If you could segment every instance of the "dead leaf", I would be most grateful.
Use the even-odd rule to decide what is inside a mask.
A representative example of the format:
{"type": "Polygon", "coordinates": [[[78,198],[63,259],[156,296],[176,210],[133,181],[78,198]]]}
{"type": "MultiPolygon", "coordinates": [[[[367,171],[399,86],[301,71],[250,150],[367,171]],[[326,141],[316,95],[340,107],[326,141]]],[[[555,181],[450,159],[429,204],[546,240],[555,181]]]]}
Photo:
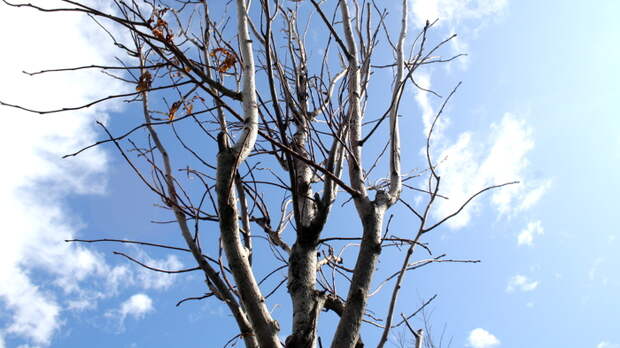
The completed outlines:
{"type": "Polygon", "coordinates": [[[161,40],[165,40],[165,38],[163,32],[159,28],[155,28],[151,30],[153,31],[152,32],[155,37],[161,40]]]}
{"type": "Polygon", "coordinates": [[[235,54],[224,48],[220,47],[212,50],[209,56],[216,57],[220,54],[224,56],[224,58],[217,67],[218,72],[223,73],[230,69],[236,63],[236,59],[235,54]]]}
{"type": "Polygon", "coordinates": [[[136,87],[136,91],[141,92],[143,92],[149,89],[151,85],[152,80],[152,76],[148,70],[144,70],[146,71],[140,76],[138,83],[136,87]]]}
{"type": "Polygon", "coordinates": [[[187,115],[188,115],[192,113],[193,111],[193,104],[190,103],[190,104],[185,105],[186,116],[187,115]]]}
{"type": "Polygon", "coordinates": [[[168,120],[171,121],[175,118],[175,115],[182,103],[181,101],[175,101],[177,102],[173,103],[169,111],[168,116],[168,120]]]}

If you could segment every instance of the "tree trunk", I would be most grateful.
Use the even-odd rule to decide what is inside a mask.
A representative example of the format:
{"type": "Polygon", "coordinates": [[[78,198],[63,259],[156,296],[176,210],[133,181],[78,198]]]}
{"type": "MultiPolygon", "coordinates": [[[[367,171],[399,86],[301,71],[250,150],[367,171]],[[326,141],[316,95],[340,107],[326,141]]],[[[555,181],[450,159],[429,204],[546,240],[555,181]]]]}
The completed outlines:
{"type": "Polygon", "coordinates": [[[381,251],[381,234],[384,214],[386,209],[384,204],[379,204],[366,200],[361,203],[360,215],[363,227],[363,235],[360,252],[359,252],[355,267],[356,272],[354,273],[349,290],[345,308],[338,325],[331,348],[354,348],[358,339],[360,328],[367,302],[372,279],[376,264],[381,251]]]}

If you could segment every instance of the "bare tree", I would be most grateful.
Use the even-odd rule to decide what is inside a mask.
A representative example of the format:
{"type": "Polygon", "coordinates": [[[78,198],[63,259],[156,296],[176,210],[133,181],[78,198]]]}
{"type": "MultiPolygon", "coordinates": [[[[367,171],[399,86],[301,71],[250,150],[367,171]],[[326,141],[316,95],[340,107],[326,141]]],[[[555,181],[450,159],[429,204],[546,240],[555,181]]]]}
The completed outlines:
{"type": "Polygon", "coordinates": [[[124,53],[116,66],[94,65],[43,70],[30,75],[95,68],[136,88],[130,92],[99,99],[88,104],[52,110],[34,110],[20,105],[2,104],[41,114],[71,111],[114,100],[125,100],[145,118],[123,134],[113,134],[99,122],[107,138],[66,156],[75,156],[93,147],[111,143],[143,183],[171,214],[186,247],[117,239],[75,240],[71,242],[110,242],[139,244],[191,253],[196,267],[183,270],[160,270],[122,253],[116,253],[151,270],[172,273],[202,271],[209,292],[204,296],[188,298],[179,302],[213,297],[227,305],[240,331],[231,341],[242,339],[247,347],[312,347],[323,344],[316,331],[321,312],[332,311],[341,317],[330,345],[336,348],[363,346],[362,321],[381,329],[380,348],[388,341],[391,329],[406,325],[417,340],[416,347],[423,346],[423,332],[412,328],[409,321],[417,312],[397,318],[397,297],[407,272],[433,263],[478,261],[445,259],[445,255],[413,259],[418,247],[431,251],[421,238],[455,216],[480,193],[506,184],[482,188],[450,215],[434,220],[430,215],[435,201],[448,198],[440,194],[439,159],[432,158],[431,143],[434,127],[457,87],[444,100],[427,135],[422,170],[402,171],[399,110],[407,86],[417,88],[415,71],[421,66],[451,61],[459,56],[440,58],[438,51],[455,36],[431,43],[428,35],[435,22],[428,22],[416,36],[409,35],[408,0],[402,0],[398,13],[399,29],[387,22],[389,12],[371,0],[299,1],[272,0],[216,2],[180,0],[112,0],[113,9],[105,11],[85,2],[64,0],[65,7],[42,7],[29,3],[2,2],[6,5],[48,12],[71,12],[92,17],[124,53]],[[268,309],[267,300],[285,281],[292,304],[291,329],[281,343],[280,326],[268,309]],[[267,240],[272,259],[261,263],[261,270],[270,267],[267,278],[286,268],[289,275],[268,293],[252,262],[256,248],[256,237],[267,240]],[[401,203],[420,221],[414,232],[403,237],[390,232],[385,216],[389,208],[401,203]],[[322,234],[335,209],[348,210],[352,200],[362,230],[322,234]],[[381,287],[392,282],[385,319],[372,318],[367,309],[373,281],[381,287]],[[403,263],[381,282],[374,279],[377,260],[384,249],[397,251],[405,248],[403,263]],[[371,96],[369,90],[378,71],[392,71],[391,86],[380,80],[390,95],[371,96]],[[415,207],[400,196],[404,189],[419,194],[422,203],[415,207]],[[383,106],[383,112],[366,121],[370,103],[383,106]],[[377,52],[391,52],[393,60],[379,64],[374,61],[377,52]],[[201,232],[208,223],[220,226],[218,235],[201,232]],[[204,249],[216,247],[226,257],[210,256],[204,249]],[[342,250],[356,249],[356,257],[344,260],[342,250]],[[373,181],[374,172],[386,167],[386,173],[373,181]]]}

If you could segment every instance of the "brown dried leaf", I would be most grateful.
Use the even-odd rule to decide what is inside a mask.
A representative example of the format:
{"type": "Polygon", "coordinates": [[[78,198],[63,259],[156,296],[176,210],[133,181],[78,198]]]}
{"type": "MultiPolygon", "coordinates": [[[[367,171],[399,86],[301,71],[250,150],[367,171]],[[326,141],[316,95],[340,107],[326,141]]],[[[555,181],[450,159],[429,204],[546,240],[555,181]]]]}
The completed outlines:
{"type": "Polygon", "coordinates": [[[168,116],[168,120],[171,121],[175,118],[175,115],[182,103],[181,101],[177,101],[173,103],[169,111],[168,116]]]}
{"type": "Polygon", "coordinates": [[[165,38],[163,32],[159,28],[155,28],[151,30],[153,31],[152,32],[155,37],[161,40],[165,40],[165,38]]]}
{"type": "Polygon", "coordinates": [[[192,113],[193,111],[193,104],[189,103],[191,104],[186,104],[185,107],[186,115],[188,115],[192,113]]]}
{"type": "Polygon", "coordinates": [[[136,87],[136,91],[141,92],[143,92],[149,89],[151,85],[152,80],[152,76],[148,70],[146,70],[140,77],[138,83],[136,87]]]}
{"type": "Polygon", "coordinates": [[[217,67],[217,71],[221,73],[225,72],[235,65],[236,59],[235,54],[224,48],[220,47],[212,50],[210,56],[216,57],[218,54],[224,56],[224,58],[217,67]]]}
{"type": "Polygon", "coordinates": [[[166,21],[161,18],[157,18],[157,20],[156,27],[161,28],[167,28],[168,24],[166,21]]]}

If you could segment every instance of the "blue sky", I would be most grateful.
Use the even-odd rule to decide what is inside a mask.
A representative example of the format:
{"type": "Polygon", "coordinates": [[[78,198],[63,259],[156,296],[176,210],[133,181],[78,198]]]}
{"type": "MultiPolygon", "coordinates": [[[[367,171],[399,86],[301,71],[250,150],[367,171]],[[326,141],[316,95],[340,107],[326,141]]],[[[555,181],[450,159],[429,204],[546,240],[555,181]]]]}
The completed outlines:
{"type": "MultiPolygon", "coordinates": [[[[428,313],[437,338],[444,325],[453,347],[549,347],[620,348],[618,251],[620,244],[615,201],[620,194],[620,168],[619,69],[620,3],[616,1],[430,0],[412,2],[411,22],[415,27],[423,17],[440,17],[437,38],[457,31],[459,40],[442,53],[468,52],[467,59],[421,71],[417,79],[445,94],[459,81],[465,82],[449,106],[434,144],[437,157],[449,157],[441,171],[449,201],[438,205],[437,214],[451,212],[459,198],[487,184],[520,179],[521,185],[486,195],[451,224],[428,237],[435,254],[447,253],[452,258],[483,260],[478,264],[436,264],[409,274],[400,301],[403,312],[410,312],[431,295],[438,294],[428,313]]],[[[93,238],[111,237],[181,243],[171,226],[148,223],[168,217],[110,147],[97,148],[75,159],[61,160],[60,156],[102,138],[93,119],[105,120],[117,132],[133,124],[131,111],[121,105],[111,104],[77,113],[38,117],[1,106],[0,153],[4,163],[0,183],[0,227],[0,347],[220,347],[236,333],[225,307],[211,300],[174,307],[179,298],[200,295],[204,290],[200,277],[191,275],[172,277],[145,272],[110,253],[114,250],[125,251],[163,269],[192,266],[186,255],[112,245],[66,245],[63,240],[70,237],[93,238]]],[[[24,76],[20,71],[112,61],[115,51],[110,49],[104,36],[85,19],[73,16],[48,16],[0,5],[0,42],[4,48],[0,70],[0,99],[43,108],[72,105],[128,88],[93,73],[57,74],[36,78],[24,76]]],[[[410,120],[403,141],[405,167],[411,169],[420,161],[419,146],[429,117],[441,101],[425,93],[410,89],[404,110],[410,120]]],[[[282,323],[287,322],[288,301],[284,290],[269,306],[282,323]]],[[[405,229],[416,221],[397,206],[395,228],[405,229]]],[[[348,212],[334,218],[325,233],[349,227],[348,212]]],[[[401,256],[383,253],[379,273],[401,262],[401,256]]],[[[327,340],[335,319],[327,313],[322,320],[321,335],[327,340]]],[[[364,338],[371,346],[380,336],[379,330],[364,326],[364,338]]],[[[378,299],[370,305],[382,314],[384,300],[378,299]]],[[[397,1],[389,2],[393,13],[398,13],[397,1]]]]}

